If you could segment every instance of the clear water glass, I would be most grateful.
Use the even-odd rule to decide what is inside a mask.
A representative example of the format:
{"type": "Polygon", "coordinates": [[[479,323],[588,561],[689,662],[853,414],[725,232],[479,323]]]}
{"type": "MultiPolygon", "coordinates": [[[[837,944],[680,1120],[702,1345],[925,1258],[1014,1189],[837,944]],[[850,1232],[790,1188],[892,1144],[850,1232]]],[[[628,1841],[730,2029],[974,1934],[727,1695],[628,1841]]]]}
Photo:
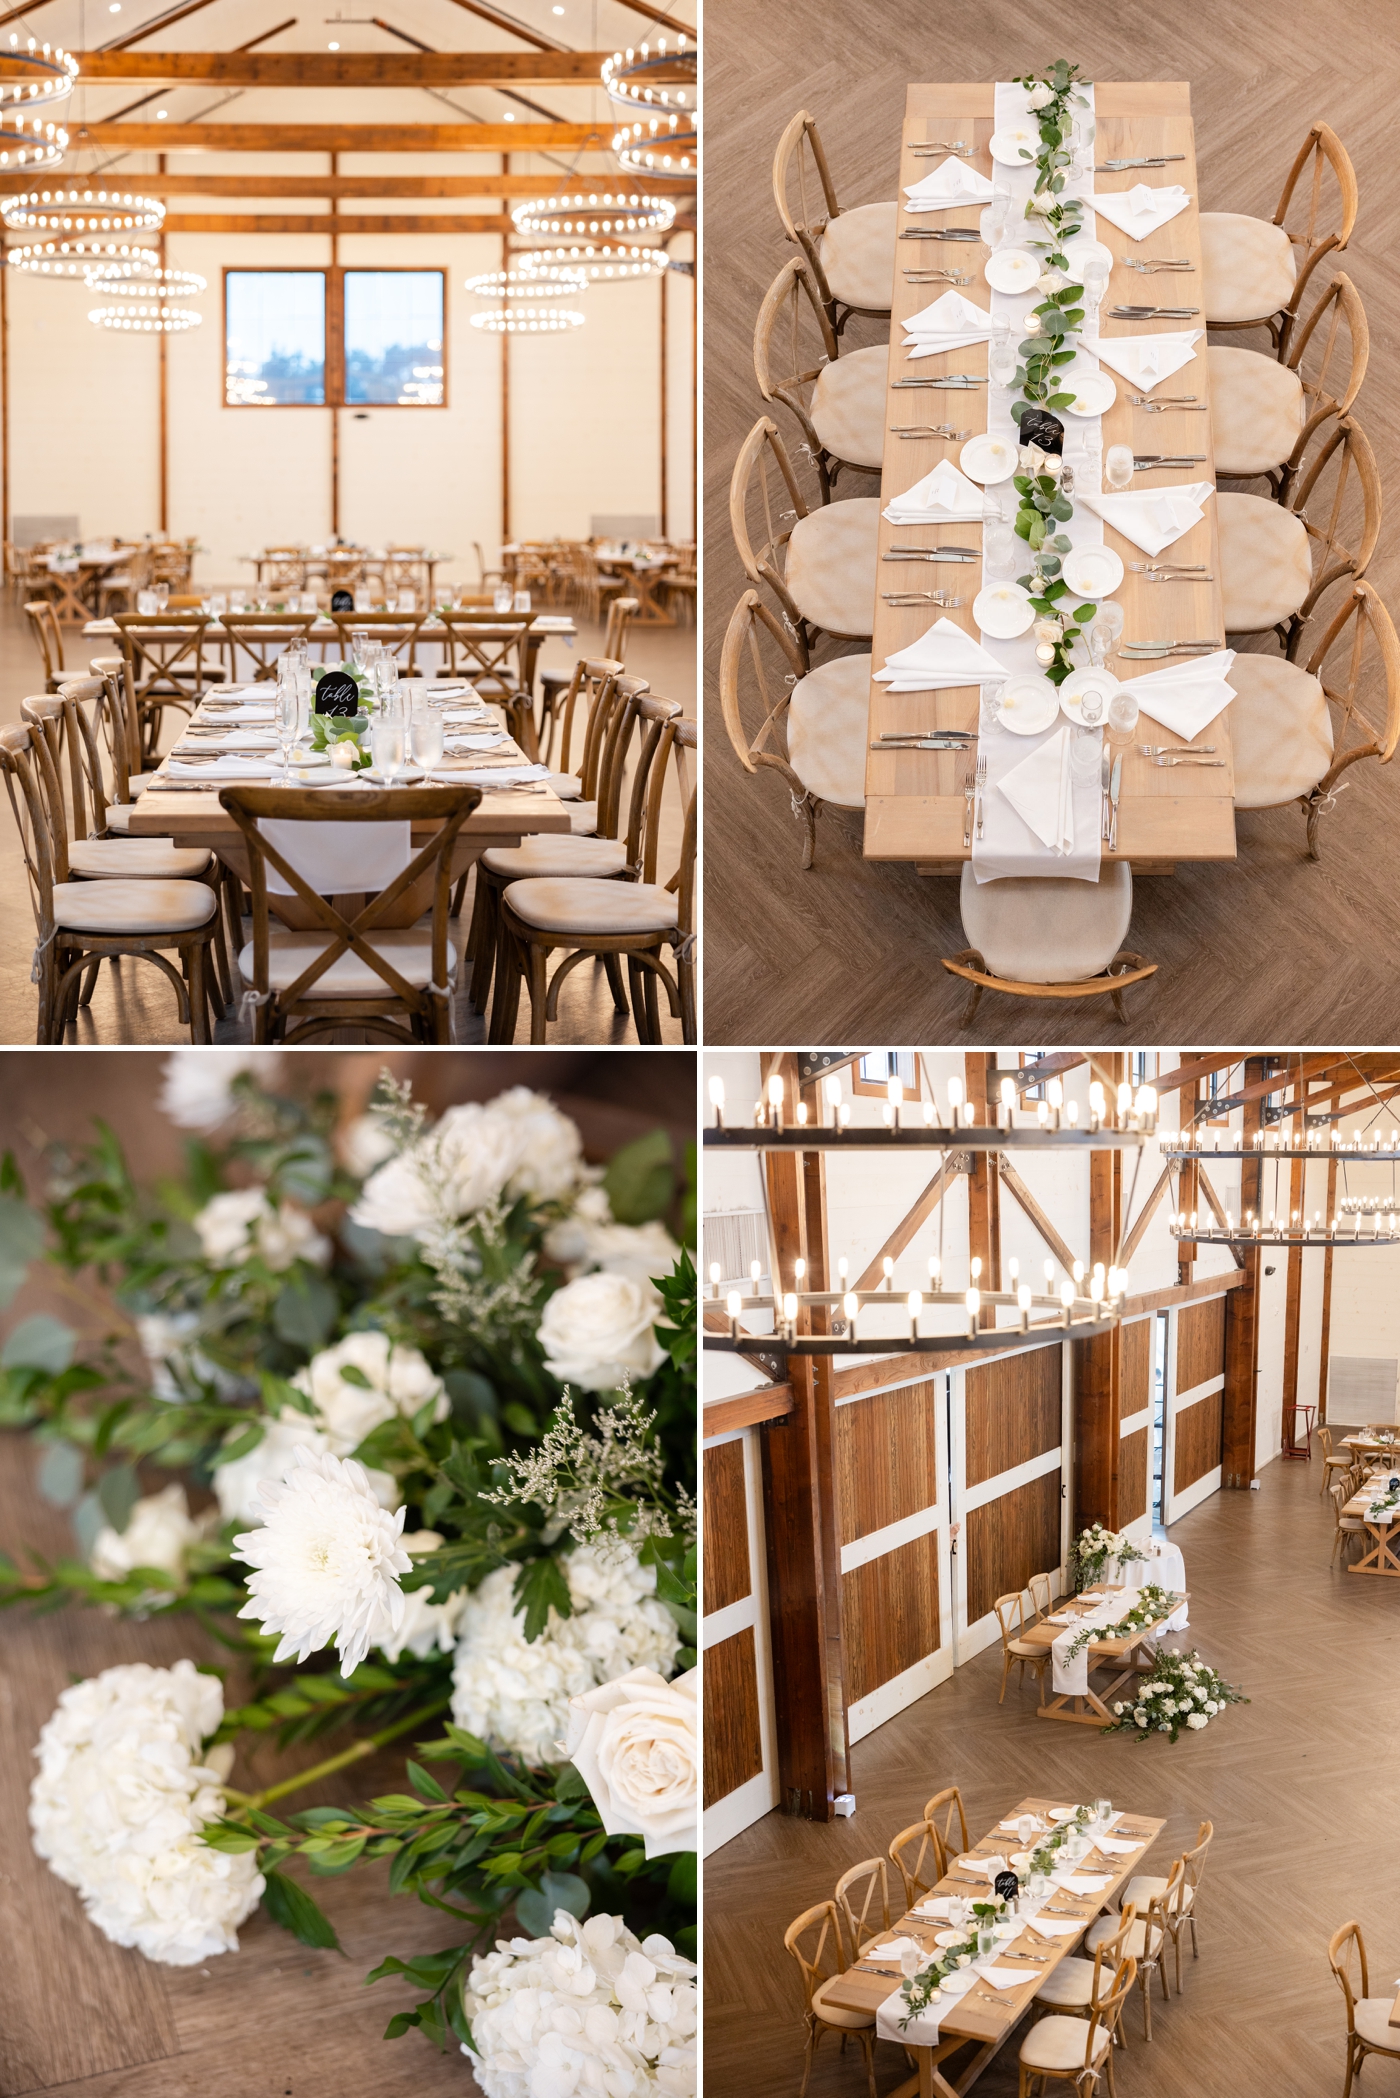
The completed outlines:
{"type": "Polygon", "coordinates": [[[1117,735],[1130,736],[1136,728],[1139,716],[1139,704],[1135,695],[1121,688],[1114,695],[1110,703],[1108,715],[1109,726],[1117,735]]]}
{"type": "Polygon", "coordinates": [[[373,665],[373,684],[376,697],[378,714],[402,719],[402,696],[399,690],[397,661],[381,643],[373,665]]]}
{"type": "Polygon", "coordinates": [[[1116,600],[1109,598],[1101,602],[1095,617],[1095,625],[1101,624],[1113,643],[1117,641],[1124,629],[1125,617],[1122,605],[1116,600]]]}
{"type": "Polygon", "coordinates": [[[220,619],[229,606],[226,594],[218,592],[212,592],[209,599],[210,613],[213,618],[220,619]]]}
{"type": "Polygon", "coordinates": [[[1092,727],[1102,722],[1106,705],[1101,691],[1090,689],[1083,694],[1079,703],[1079,711],[1082,722],[1092,727]]]}
{"type": "Polygon", "coordinates": [[[1008,388],[1013,383],[1019,361],[1015,346],[1008,340],[1005,344],[991,343],[988,350],[988,375],[993,384],[1001,388],[1008,388]]]}
{"type": "Polygon", "coordinates": [[[1013,575],[1018,564],[1018,550],[1023,544],[1009,525],[1000,521],[985,526],[983,538],[983,558],[984,570],[998,576],[1013,575]]]}
{"type": "Polygon", "coordinates": [[[1087,490],[1091,492],[1100,492],[1102,485],[1103,446],[1101,433],[1098,428],[1092,426],[1081,431],[1079,473],[1087,490]]]}
{"type": "Polygon", "coordinates": [[[1116,444],[1109,447],[1105,460],[1105,476],[1111,489],[1125,490],[1132,480],[1134,455],[1131,446],[1116,444]]]}
{"type": "Polygon", "coordinates": [[[532,609],[532,601],[531,592],[527,589],[516,589],[513,594],[513,599],[510,609],[517,614],[529,614],[532,609]]]}
{"type": "Polygon", "coordinates": [[[906,1945],[900,1955],[899,1961],[901,1974],[906,1978],[911,1978],[920,1971],[922,1956],[916,1945],[906,1945]]]}
{"type": "Polygon", "coordinates": [[[1096,1818],[1101,1831],[1106,1830],[1111,1822],[1113,1814],[1112,1801],[1107,1798],[1099,1798],[1094,1802],[1096,1818]]]}
{"type": "Polygon", "coordinates": [[[153,593],[155,597],[158,611],[162,613],[167,609],[170,593],[170,585],[163,582],[155,585],[153,593]]]}
{"type": "Polygon", "coordinates": [[[241,589],[234,589],[229,595],[228,608],[236,614],[244,612],[246,605],[246,592],[241,589]]]}
{"type": "Polygon", "coordinates": [[[1098,730],[1090,726],[1076,725],[1072,733],[1071,748],[1071,768],[1074,775],[1080,779],[1093,777],[1099,768],[1101,755],[1101,738],[1098,730]]]}
{"type": "Polygon", "coordinates": [[[276,708],[277,737],[281,754],[284,785],[290,782],[290,760],[301,726],[298,682],[293,665],[286,675],[282,675],[279,662],[276,708]]]}
{"type": "Polygon", "coordinates": [[[1085,322],[1086,329],[1096,328],[1099,310],[1110,275],[1109,267],[1100,256],[1091,256],[1085,261],[1081,274],[1085,298],[1086,317],[1085,322]]]}
{"type": "Polygon", "coordinates": [[[977,1959],[984,1962],[994,1954],[996,1941],[992,1925],[986,1922],[980,1922],[977,1931],[977,1959]]]}
{"type": "Polygon", "coordinates": [[[405,748],[404,725],[402,719],[379,713],[371,724],[371,752],[376,771],[392,784],[404,762],[405,748]]]}
{"type": "Polygon", "coordinates": [[[982,210],[979,221],[979,228],[983,242],[990,250],[995,251],[1005,237],[1008,223],[1006,204],[994,194],[993,198],[982,210]]]}
{"type": "Polygon", "coordinates": [[[509,613],[513,606],[513,593],[509,585],[496,585],[493,590],[493,608],[496,613],[509,613]]]}
{"type": "Polygon", "coordinates": [[[425,706],[415,711],[411,725],[411,751],[413,762],[422,768],[426,778],[430,778],[433,769],[442,761],[444,746],[444,719],[440,709],[425,706]]]}

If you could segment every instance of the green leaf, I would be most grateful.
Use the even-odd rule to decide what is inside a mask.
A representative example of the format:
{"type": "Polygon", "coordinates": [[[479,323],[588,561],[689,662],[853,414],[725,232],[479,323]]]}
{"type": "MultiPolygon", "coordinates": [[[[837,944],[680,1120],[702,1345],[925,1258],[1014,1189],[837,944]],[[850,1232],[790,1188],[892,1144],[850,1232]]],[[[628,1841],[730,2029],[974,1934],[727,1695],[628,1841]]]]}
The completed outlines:
{"type": "Polygon", "coordinates": [[[526,1642],[537,1640],[546,1628],[549,1610],[552,1606],[561,1618],[572,1616],[572,1604],[566,1579],[557,1560],[551,1556],[528,1561],[519,1571],[512,1592],[518,1609],[524,1609],[526,1642]]]}
{"type": "MultiPolygon", "coordinates": [[[[410,2030],[419,2026],[420,2018],[416,2011],[405,2011],[394,2014],[389,2021],[383,2036],[386,2041],[402,2037],[410,2030]]],[[[373,1974],[368,1979],[377,1978],[373,1974]]]]}
{"type": "Polygon", "coordinates": [[[417,1762],[408,1759],[405,1766],[409,1782],[420,1795],[433,1802],[445,1803],[449,1797],[442,1788],[417,1762]]]}
{"type": "Polygon", "coordinates": [[[374,1389],[368,1376],[356,1365],[348,1363],[339,1366],[337,1373],[341,1381],[352,1386],[369,1390],[374,1389]]]}
{"type": "Polygon", "coordinates": [[[207,1846],[227,1854],[240,1854],[257,1848],[259,1838],[255,1833],[229,1820],[225,1820],[206,1825],[200,1833],[200,1839],[207,1846]]]}
{"type": "Polygon", "coordinates": [[[212,1465],[216,1467],[233,1461],[247,1454],[263,1440],[265,1432],[264,1424],[259,1420],[250,1420],[246,1425],[237,1430],[233,1437],[221,1446],[212,1458],[212,1465]]]}
{"type": "Polygon", "coordinates": [[[105,1471],[98,1483],[97,1492],[103,1511],[112,1527],[120,1534],[125,1531],[136,1502],[140,1495],[140,1482],[134,1466],[124,1464],[105,1471]]]}
{"type": "Polygon", "coordinates": [[[615,1219],[625,1224],[640,1225],[663,1215],[672,1203],[675,1187],[671,1140],[664,1130],[655,1130],[617,1151],[602,1180],[615,1219]]]}
{"type": "Polygon", "coordinates": [[[5,1368],[34,1367],[58,1376],[68,1369],[73,1360],[77,1335],[72,1327],[46,1314],[36,1314],[21,1322],[9,1335],[0,1354],[0,1365],[5,1368]]]}
{"type": "MultiPolygon", "coordinates": [[[[349,1870],[360,1857],[368,1841],[368,1835],[363,1833],[340,1842],[327,1842],[325,1848],[307,1857],[308,1866],[317,1876],[336,1876],[349,1870]]],[[[306,1855],[306,1845],[302,1853],[306,1855]]]]}
{"type": "MultiPolygon", "coordinates": [[[[22,1198],[22,1187],[5,1182],[0,1197],[0,1308],[10,1303],[20,1288],[30,1263],[42,1253],[46,1237],[43,1219],[22,1198]]],[[[19,1175],[9,1152],[5,1156],[6,1171],[13,1173],[14,1182],[18,1183],[19,1175]]]]}
{"type": "Polygon", "coordinates": [[[273,1327],[280,1338],[310,1354],[325,1345],[339,1308],[336,1292],[320,1274],[306,1270],[294,1276],[281,1290],[273,1307],[273,1327]]]}
{"type": "Polygon", "coordinates": [[[572,1762],[561,1765],[554,1789],[556,1799],[562,1801],[591,1797],[589,1788],[582,1775],[572,1762]]]}
{"type": "Polygon", "coordinates": [[[580,1919],[588,1913],[591,1896],[587,1882],[575,1874],[546,1872],[543,1876],[540,1890],[524,1889],[516,1898],[516,1913],[523,1927],[533,1935],[546,1937],[552,1929],[555,1912],[561,1908],[580,1919]]]}
{"type": "Polygon", "coordinates": [[[1073,615],[1075,621],[1082,624],[1086,624],[1096,616],[1098,606],[1094,603],[1086,603],[1077,608],[1073,615]]]}
{"type": "Polygon", "coordinates": [[[342,1951],[335,1929],[317,1904],[297,1883],[278,1870],[265,1874],[263,1903],[274,1920],[290,1931],[301,1943],[314,1948],[342,1951]]]}
{"type": "Polygon", "coordinates": [[[79,1500],[83,1490],[84,1462],[82,1453],[73,1444],[55,1440],[47,1445],[40,1463],[37,1480],[39,1493],[51,1504],[61,1508],[73,1507],[79,1500]]]}
{"type": "Polygon", "coordinates": [[[668,1877],[667,1892],[671,1899],[683,1904],[694,1905],[698,1898],[697,1853],[685,1852],[677,1855],[668,1877]]]}

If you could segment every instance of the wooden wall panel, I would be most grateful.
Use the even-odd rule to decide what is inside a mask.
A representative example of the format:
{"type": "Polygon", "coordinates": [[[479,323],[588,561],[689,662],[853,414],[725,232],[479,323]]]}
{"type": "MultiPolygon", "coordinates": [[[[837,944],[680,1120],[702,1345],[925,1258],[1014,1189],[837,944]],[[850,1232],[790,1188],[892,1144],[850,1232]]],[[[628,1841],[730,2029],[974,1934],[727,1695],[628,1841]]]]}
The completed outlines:
{"type": "Polygon", "coordinates": [[[936,1449],[937,1384],[927,1381],[847,1403],[836,1408],[834,1466],[837,1480],[839,1537],[842,1544],[849,1544],[938,1502],[936,1449]]]}
{"type": "Polygon", "coordinates": [[[1218,1391],[1188,1407],[1174,1419],[1174,1490],[1177,1494],[1222,1463],[1222,1393],[1218,1391]]]}
{"type": "Polygon", "coordinates": [[[1061,1444],[1061,1352],[1059,1343],[1025,1352],[965,1373],[966,1485],[973,1487],[1061,1444]]]}
{"type": "Polygon", "coordinates": [[[967,1618],[971,1624],[990,1611],[998,1596],[1024,1588],[1030,1574],[1059,1567],[1061,1561],[1060,1540],[1061,1474],[1058,1468],[968,1513],[964,1527],[967,1557],[967,1618]]]}
{"type": "MultiPolygon", "coordinates": [[[[1153,1370],[1152,1347],[1156,1318],[1147,1317],[1121,1327],[1120,1419],[1126,1419],[1151,1404],[1153,1396],[1153,1370]]],[[[1132,1519],[1132,1511],[1126,1512],[1120,1507],[1120,1524],[1132,1519]]]]}
{"type": "Polygon", "coordinates": [[[1178,1315],[1177,1332],[1176,1390],[1183,1393],[1223,1373],[1225,1365],[1225,1298],[1221,1297],[1183,1308],[1178,1315]]]}
{"type": "Polygon", "coordinates": [[[743,1441],[736,1439],[703,1451],[703,1557],[704,1573],[703,1610],[707,1616],[742,1599],[751,1593],[752,1581],[750,1566],[743,1441]]]}
{"type": "Polygon", "coordinates": [[[847,1695],[852,1704],[913,1666],[939,1646],[937,1535],[931,1532],[842,1575],[842,1611],[847,1695]]]}
{"type": "Polygon", "coordinates": [[[755,1641],[751,1626],[729,1638],[705,1650],[702,1656],[704,1700],[704,1803],[707,1808],[756,1776],[763,1770],[755,1641]]]}
{"type": "Polygon", "coordinates": [[[1151,1427],[1143,1427],[1120,1439],[1118,1500],[1120,1524],[1125,1526],[1146,1513],[1148,1506],[1148,1449],[1151,1427]]]}

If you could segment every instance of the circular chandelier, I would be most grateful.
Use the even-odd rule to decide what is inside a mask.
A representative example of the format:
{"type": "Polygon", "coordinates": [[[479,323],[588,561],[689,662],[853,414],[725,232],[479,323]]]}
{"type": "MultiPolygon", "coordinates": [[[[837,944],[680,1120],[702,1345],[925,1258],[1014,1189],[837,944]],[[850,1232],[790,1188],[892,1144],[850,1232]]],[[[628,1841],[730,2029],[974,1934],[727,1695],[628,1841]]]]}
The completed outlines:
{"type": "Polygon", "coordinates": [[[1303,1142],[1296,1141],[1292,1127],[1282,1126],[1276,1129],[1255,1131],[1251,1144],[1243,1144],[1240,1132],[1231,1130],[1215,1131],[1213,1144],[1193,1140],[1193,1132],[1163,1134],[1160,1140],[1164,1156],[1180,1159],[1236,1158],[1256,1161],[1263,1157],[1352,1160],[1360,1162],[1400,1163],[1400,1132],[1392,1128],[1383,1136],[1379,1129],[1372,1137],[1345,1135],[1334,1127],[1329,1130],[1303,1130],[1303,1142]]]}
{"type": "Polygon", "coordinates": [[[645,232],[670,230],[676,215],[675,204],[667,199],[648,195],[593,192],[555,195],[529,200],[513,207],[511,215],[516,228],[523,233],[596,239],[599,235],[629,238],[645,232]]]}
{"type": "Polygon", "coordinates": [[[588,278],[579,270],[553,268],[542,272],[503,270],[487,272],[466,280],[464,288],[480,297],[487,297],[511,301],[556,299],[566,295],[581,295],[588,290],[588,278]]]}
{"type": "Polygon", "coordinates": [[[669,113],[682,112],[693,116],[697,108],[698,82],[698,53],[696,45],[682,33],[678,37],[674,49],[668,50],[666,38],[612,53],[601,69],[602,82],[610,101],[630,110],[640,105],[669,113]],[[679,72],[682,80],[659,78],[679,72]]]}
{"type": "Polygon", "coordinates": [[[725,1122],[726,1092],[722,1077],[711,1077],[708,1090],[716,1121],[703,1132],[705,1146],[746,1149],[892,1149],[995,1150],[1021,1148],[1140,1148],[1155,1130],[1158,1099],[1155,1087],[1120,1085],[1112,1102],[1097,1079],[1090,1084],[1088,1115],[1081,1121],[1078,1103],[1066,1100],[1058,1077],[1045,1081],[1045,1098],[1035,1103],[1035,1118],[1017,1122],[1018,1096],[1013,1079],[1003,1078],[993,1120],[981,1124],[959,1078],[948,1080],[946,1121],[936,1098],[906,1104],[901,1080],[888,1079],[881,1125],[852,1124],[850,1104],[843,1099],[840,1076],[832,1073],[820,1083],[815,1121],[804,1101],[797,1101],[790,1120],[786,1114],[784,1080],[776,1073],[767,1080],[766,1097],[755,1102],[746,1121],[725,1122]]]}
{"type": "Polygon", "coordinates": [[[1198,1225],[1196,1213],[1179,1212],[1169,1225],[1170,1235],[1178,1240],[1246,1247],[1251,1245],[1318,1246],[1329,1248],[1368,1246],[1400,1242],[1400,1215],[1394,1198],[1365,1209],[1343,1205],[1328,1220],[1321,1211],[1314,1211],[1312,1218],[1297,1210],[1284,1219],[1271,1212],[1267,1220],[1249,1209],[1237,1222],[1232,1212],[1226,1211],[1224,1225],[1198,1225]],[[1363,1218],[1371,1221],[1370,1233],[1363,1232],[1363,1218]]]}
{"type": "Polygon", "coordinates": [[[95,325],[112,330],[158,332],[181,332],[201,324],[202,316],[190,308],[152,303],[134,303],[94,308],[89,311],[88,318],[95,325]]]}
{"type": "Polygon", "coordinates": [[[15,168],[37,171],[58,166],[65,156],[69,142],[68,130],[40,116],[29,117],[12,111],[0,111],[0,170],[15,168]]]}
{"type": "Polygon", "coordinates": [[[699,152],[698,113],[676,113],[668,117],[654,115],[623,126],[613,135],[612,149],[625,172],[639,175],[673,172],[688,175],[697,174],[699,152]]]}
{"type": "Polygon", "coordinates": [[[163,202],[128,192],[71,188],[26,193],[8,199],[3,206],[4,225],[13,232],[56,235],[65,238],[71,234],[90,235],[157,230],[163,222],[167,211],[163,202]]]}
{"type": "Polygon", "coordinates": [[[135,297],[152,294],[167,298],[185,298],[197,296],[207,290],[207,280],[199,274],[171,267],[162,267],[153,250],[133,250],[126,260],[94,261],[85,265],[84,274],[88,290],[105,294],[135,297]]]}
{"type": "Polygon", "coordinates": [[[571,309],[545,306],[537,307],[514,307],[508,306],[494,311],[475,314],[470,317],[472,326],[498,333],[565,332],[585,325],[585,315],[571,309]]]}
{"type": "Polygon", "coordinates": [[[49,107],[70,98],[79,70],[78,61],[72,54],[46,43],[41,46],[31,37],[25,46],[20,46],[17,35],[12,34],[7,47],[0,46],[0,104],[40,103],[49,107]]]}
{"type": "MultiPolygon", "coordinates": [[[[1004,1350],[1009,1339],[1036,1333],[1086,1339],[1112,1330],[1120,1321],[1129,1279],[1126,1269],[1096,1267],[1087,1282],[1080,1263],[1058,1291],[1037,1292],[1021,1282],[1008,1291],[983,1290],[976,1285],[982,1261],[971,1262],[972,1284],[966,1291],[943,1288],[938,1260],[929,1260],[930,1289],[910,1292],[901,1300],[889,1283],[893,1263],[887,1259],[884,1287],[872,1290],[798,1291],[762,1295],[731,1290],[724,1299],[730,1333],[703,1332],[705,1350],[755,1354],[830,1355],[976,1349],[991,1352],[1004,1350]],[[859,1334],[860,1313],[868,1309],[903,1309],[908,1321],[906,1333],[859,1334]],[[927,1310],[955,1307],[966,1321],[962,1332],[920,1332],[920,1322],[927,1310]],[[799,1330],[799,1316],[814,1311],[831,1315],[829,1334],[799,1330]],[[751,1313],[772,1314],[773,1331],[750,1333],[739,1322],[751,1313]],[[982,1325],[983,1316],[1004,1307],[1016,1313],[1016,1325],[982,1325]],[[1032,1324],[1032,1312],[1049,1313],[1032,1324]]],[[[719,1298],[718,1266],[711,1266],[710,1300],[719,1298]]]]}
{"type": "Polygon", "coordinates": [[[607,243],[590,245],[517,251],[515,261],[532,275],[549,275],[560,266],[590,281],[617,280],[632,277],[660,275],[669,267],[669,258],[662,248],[644,245],[620,246],[607,243]]]}
{"type": "Polygon", "coordinates": [[[100,263],[129,257],[146,252],[127,243],[79,241],[25,245],[9,249],[5,257],[8,266],[35,274],[74,277],[84,275],[100,263]]]}

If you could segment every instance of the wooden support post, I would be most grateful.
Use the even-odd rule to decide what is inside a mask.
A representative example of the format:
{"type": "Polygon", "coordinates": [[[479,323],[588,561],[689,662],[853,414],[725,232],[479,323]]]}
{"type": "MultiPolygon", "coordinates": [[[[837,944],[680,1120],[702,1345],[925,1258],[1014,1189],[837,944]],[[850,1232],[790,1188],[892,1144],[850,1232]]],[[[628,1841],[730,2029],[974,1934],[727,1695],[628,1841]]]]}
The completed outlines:
{"type": "MultiPolygon", "coordinates": [[[[512,542],[511,502],[510,389],[510,331],[503,326],[501,333],[501,384],[500,407],[501,439],[501,535],[503,548],[512,542]]],[[[509,272],[511,260],[510,232],[512,223],[507,212],[503,217],[501,268],[503,272],[509,272]]],[[[504,176],[510,174],[510,155],[502,154],[501,171],[504,176]]]]}
{"type": "MultiPolygon", "coordinates": [[[[168,383],[167,334],[163,328],[158,331],[158,509],[160,535],[164,538],[169,532],[168,383]]],[[[163,224],[157,244],[159,266],[163,273],[167,263],[167,241],[163,224]]],[[[163,153],[158,156],[158,172],[166,173],[166,157],[163,153]]],[[[162,281],[160,298],[164,298],[164,285],[162,281]]]]}
{"type": "MultiPolygon", "coordinates": [[[[1196,1160],[1182,1161],[1177,1193],[1177,1208],[1188,1216],[1199,1213],[1201,1201],[1196,1160]]],[[[1197,1080],[1182,1089],[1179,1120],[1182,1128],[1193,1127],[1199,1139],[1199,1130],[1196,1123],[1200,1105],[1199,1088],[1201,1081],[1197,1080]]],[[[1180,1284],[1189,1284],[1193,1278],[1193,1267],[1199,1253],[1195,1242],[1178,1241],[1178,1280],[1180,1284]]]]}
{"type": "MultiPolygon", "coordinates": [[[[1288,1248],[1286,1287],[1284,1350],[1281,1426],[1281,1447],[1286,1450],[1292,1446],[1295,1417],[1290,1410],[1298,1399],[1298,1360],[1300,1340],[1303,1248],[1300,1244],[1288,1248]]],[[[1297,1159],[1292,1162],[1290,1178],[1289,1217],[1301,1211],[1305,1195],[1306,1160],[1297,1159]]],[[[1297,1113],[1301,1119],[1304,1103],[1300,1094],[1297,1113]]]]}
{"type": "MultiPolygon", "coordinates": [[[[825,1594],[825,1637],[824,1646],[828,1761],[836,1793],[849,1789],[849,1744],[844,1673],[841,1554],[842,1526],[835,1458],[835,1364],[831,1358],[811,1358],[813,1409],[821,1490],[820,1532],[825,1594]]],[[[803,1224],[807,1255],[807,1287],[813,1291],[830,1290],[832,1265],[827,1224],[825,1152],[801,1154],[803,1224]]],[[[801,1087],[811,1123],[819,1120],[819,1084],[815,1080],[801,1087]]],[[[812,1332],[828,1332],[831,1314],[820,1307],[807,1316],[812,1332]]],[[[791,1084],[798,1083],[794,1058],[791,1084]]]]}
{"type": "MultiPolygon", "coordinates": [[[[1119,1433],[1121,1353],[1119,1332],[1075,1344],[1074,1451],[1075,1503],[1071,1527],[1077,1532],[1098,1519],[1111,1529],[1118,1528],[1119,1433]]],[[[1090,1153],[1090,1262],[1114,1263],[1122,1235],[1122,1151],[1096,1150],[1090,1153]]],[[[1106,1056],[1105,1084],[1111,1095],[1122,1077],[1122,1057],[1106,1056]]]]}
{"type": "Polygon", "coordinates": [[[659,388],[659,434],[660,456],[659,533],[662,540],[667,540],[668,506],[668,290],[669,272],[663,270],[659,276],[659,333],[660,355],[659,388]]]}
{"type": "MultiPolygon", "coordinates": [[[[1328,1415],[1328,1399],[1331,1305],[1334,1253],[1333,1243],[1329,1240],[1324,1255],[1322,1281],[1322,1297],[1317,1404],[1317,1421],[1319,1426],[1326,1422],[1328,1415]]],[[[1328,1224],[1335,1213],[1337,1174],[1337,1161],[1333,1156],[1328,1163],[1326,1202],[1326,1220],[1328,1224]]],[[[1330,1105],[1334,1112],[1340,1107],[1341,1091],[1336,1089],[1332,1094],[1330,1105]]]]}
{"type": "MultiPolygon", "coordinates": [[[[1240,1257],[1244,1281],[1226,1300],[1225,1360],[1222,1418],[1221,1484],[1223,1488],[1248,1489],[1255,1475],[1258,1354],[1258,1286],[1260,1271],[1260,1249],[1246,1246],[1240,1257]]],[[[1241,1172],[1241,1209],[1257,1209],[1262,1195],[1262,1166],[1257,1159],[1245,1158],[1241,1172]]],[[[1241,1149],[1248,1149],[1262,1124],[1263,1093],[1245,1099],[1242,1115],[1241,1149]]],[[[1248,1058],[1244,1065],[1246,1091],[1263,1079],[1264,1059],[1248,1058]]]]}
{"type": "MultiPolygon", "coordinates": [[[[968,1177],[969,1199],[969,1256],[982,1259],[979,1287],[986,1292],[1001,1290],[1001,1264],[999,1210],[999,1162],[997,1153],[979,1150],[969,1154],[968,1177]]],[[[965,1058],[966,1096],[978,1124],[994,1123],[997,1079],[994,1054],[968,1052],[965,1058]]],[[[979,1325],[987,1329],[996,1324],[995,1308],[985,1307],[979,1314],[979,1325]]]]}
{"type": "Polygon", "coordinates": [[[0,514],[0,537],[9,542],[12,532],[10,509],[9,396],[9,361],[8,266],[0,266],[0,514]]]}
{"type": "MultiPolygon", "coordinates": [[[[330,401],[331,435],[331,453],[330,528],[332,543],[338,542],[340,531],[340,396],[343,387],[344,353],[343,314],[343,283],[339,268],[337,210],[339,202],[333,193],[330,199],[330,269],[327,281],[328,300],[331,310],[328,314],[327,349],[331,349],[332,329],[336,335],[338,354],[327,360],[338,379],[335,398],[330,401]]],[[[340,154],[333,152],[329,155],[331,176],[338,175],[340,154]]]]}

